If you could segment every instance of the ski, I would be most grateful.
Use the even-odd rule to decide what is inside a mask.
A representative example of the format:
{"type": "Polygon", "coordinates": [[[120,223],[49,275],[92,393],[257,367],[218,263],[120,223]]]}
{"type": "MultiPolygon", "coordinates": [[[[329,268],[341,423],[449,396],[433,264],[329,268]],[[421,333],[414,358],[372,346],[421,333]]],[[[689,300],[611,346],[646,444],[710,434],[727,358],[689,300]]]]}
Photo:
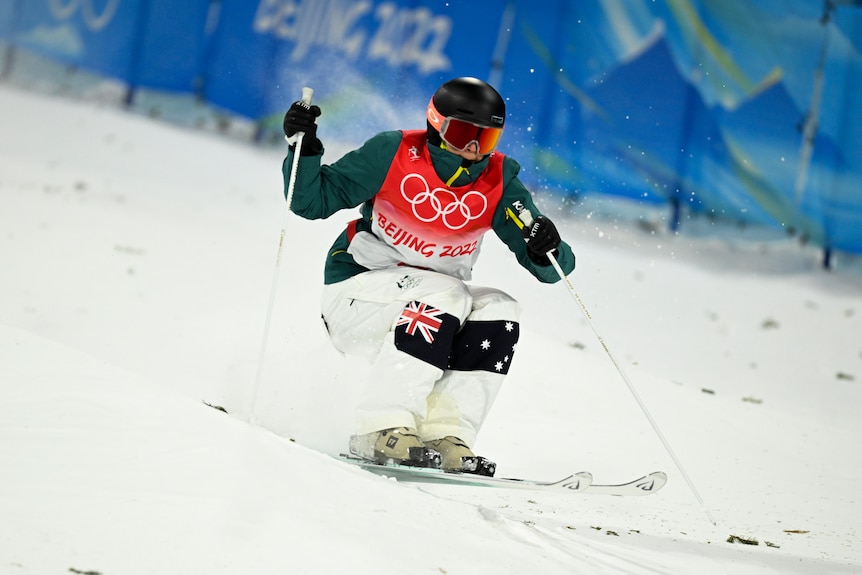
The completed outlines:
{"type": "MultiPolygon", "coordinates": [[[[394,464],[381,464],[362,459],[346,454],[340,454],[337,459],[382,476],[394,478],[398,481],[503,488],[537,491],[596,494],[616,496],[643,496],[655,493],[664,487],[667,482],[667,475],[660,471],[654,472],[626,483],[616,484],[594,484],[592,474],[588,472],[579,472],[555,481],[547,481],[517,478],[507,478],[491,477],[467,473],[445,471],[437,469],[406,466],[394,464]]],[[[226,413],[226,408],[203,401],[205,405],[226,413]]]]}
{"type": "Polygon", "coordinates": [[[406,466],[395,464],[381,464],[347,455],[342,453],[338,459],[378,475],[389,477],[401,482],[413,482],[481,487],[517,489],[523,490],[574,493],[587,491],[592,481],[592,475],[586,472],[579,472],[555,481],[543,481],[515,478],[505,478],[491,477],[467,473],[445,471],[438,469],[406,466]]]}
{"type": "Polygon", "coordinates": [[[479,475],[428,468],[406,466],[395,464],[382,464],[369,461],[345,454],[340,454],[340,460],[362,468],[378,475],[393,478],[397,481],[516,489],[536,491],[592,494],[618,496],[644,496],[658,492],[668,482],[665,472],[657,471],[628,482],[619,484],[594,484],[590,472],[579,472],[555,481],[549,481],[515,478],[488,477],[479,475]]]}

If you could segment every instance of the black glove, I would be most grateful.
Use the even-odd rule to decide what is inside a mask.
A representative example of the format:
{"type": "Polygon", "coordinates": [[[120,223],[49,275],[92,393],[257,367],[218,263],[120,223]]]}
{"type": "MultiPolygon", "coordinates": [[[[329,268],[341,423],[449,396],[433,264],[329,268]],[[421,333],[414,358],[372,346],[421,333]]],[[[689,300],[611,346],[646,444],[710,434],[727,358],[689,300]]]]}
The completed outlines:
{"type": "Polygon", "coordinates": [[[322,143],[316,136],[317,125],[314,120],[321,115],[321,109],[316,105],[309,105],[301,101],[295,101],[285,115],[283,123],[284,132],[293,150],[296,142],[296,133],[304,132],[300,153],[302,156],[321,154],[323,149],[322,143]]]}
{"type": "Polygon", "coordinates": [[[556,256],[556,248],[561,244],[561,238],[555,226],[552,221],[544,216],[538,215],[530,224],[523,227],[521,231],[523,236],[527,243],[528,255],[533,262],[540,265],[551,265],[550,259],[547,256],[547,252],[554,251],[556,256]]]}

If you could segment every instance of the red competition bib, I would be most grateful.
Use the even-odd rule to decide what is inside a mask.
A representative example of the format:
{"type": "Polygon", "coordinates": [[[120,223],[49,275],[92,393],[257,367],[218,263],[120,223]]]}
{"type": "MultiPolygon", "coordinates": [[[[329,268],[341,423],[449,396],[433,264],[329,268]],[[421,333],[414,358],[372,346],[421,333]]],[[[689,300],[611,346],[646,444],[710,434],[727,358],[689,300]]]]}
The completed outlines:
{"type": "Polygon", "coordinates": [[[503,154],[493,152],[487,166],[477,180],[465,186],[451,187],[439,178],[433,167],[424,130],[403,132],[403,138],[392,162],[380,192],[375,196],[373,207],[373,221],[374,235],[398,251],[403,263],[436,270],[462,277],[468,277],[479,248],[481,238],[492,226],[493,216],[503,193],[502,178],[503,154]]]}

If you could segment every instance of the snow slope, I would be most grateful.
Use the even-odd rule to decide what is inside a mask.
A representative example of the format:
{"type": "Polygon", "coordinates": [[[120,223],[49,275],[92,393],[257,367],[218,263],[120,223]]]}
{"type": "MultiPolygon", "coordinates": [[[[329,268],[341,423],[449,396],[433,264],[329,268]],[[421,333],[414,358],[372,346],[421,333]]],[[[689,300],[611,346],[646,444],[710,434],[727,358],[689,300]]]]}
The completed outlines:
{"type": "MultiPolygon", "coordinates": [[[[89,104],[0,88],[0,100],[0,575],[84,572],[105,575],[221,573],[494,573],[859,573],[862,569],[858,494],[862,344],[862,275],[847,258],[832,273],[818,269],[817,254],[780,237],[692,222],[679,237],[663,233],[659,215],[642,209],[632,223],[631,207],[590,199],[570,213],[546,203],[579,258],[572,280],[599,331],[677,454],[707,505],[702,509],[564,286],[539,286],[489,236],[474,282],[506,288],[525,306],[518,358],[476,447],[499,463],[498,475],[553,478],[589,469],[600,483],[620,481],[661,468],[671,476],[666,489],[648,498],[548,495],[516,491],[397,484],[329,458],[344,448],[364,365],[342,357],[330,347],[317,317],[324,252],[351,212],[317,223],[289,217],[269,344],[252,417],[254,383],[282,219],[281,150],[265,150],[89,104]],[[759,541],[758,546],[727,542],[732,536],[759,541]],[[203,404],[224,406],[232,417],[203,404]]],[[[328,160],[346,151],[330,144],[328,160]]]]}

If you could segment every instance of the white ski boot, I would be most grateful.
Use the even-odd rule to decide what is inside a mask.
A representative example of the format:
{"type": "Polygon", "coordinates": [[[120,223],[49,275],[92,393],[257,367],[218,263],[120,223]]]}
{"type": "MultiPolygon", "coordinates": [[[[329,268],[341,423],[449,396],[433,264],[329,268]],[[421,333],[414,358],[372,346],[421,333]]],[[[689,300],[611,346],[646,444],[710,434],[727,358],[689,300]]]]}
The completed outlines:
{"type": "Polygon", "coordinates": [[[441,463],[441,456],[438,452],[424,444],[419,437],[415,429],[403,427],[382,430],[366,434],[351,436],[349,443],[349,452],[361,458],[383,464],[396,464],[419,467],[439,468],[441,463]]]}
{"type": "Polygon", "coordinates": [[[495,463],[481,456],[476,456],[468,446],[457,437],[448,436],[443,438],[423,442],[427,447],[439,453],[442,459],[440,467],[445,470],[489,476],[493,476],[496,469],[495,463]]]}

